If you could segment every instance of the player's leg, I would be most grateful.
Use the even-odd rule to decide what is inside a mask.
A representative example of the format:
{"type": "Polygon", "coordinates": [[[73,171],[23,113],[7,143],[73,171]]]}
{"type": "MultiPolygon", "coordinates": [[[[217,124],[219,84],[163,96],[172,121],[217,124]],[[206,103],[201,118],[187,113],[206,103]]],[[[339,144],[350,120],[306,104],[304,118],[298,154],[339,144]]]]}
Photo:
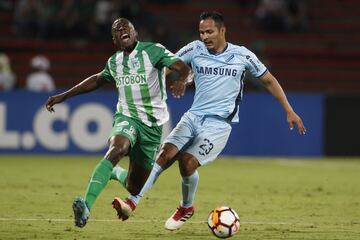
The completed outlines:
{"type": "Polygon", "coordinates": [[[130,146],[130,142],[128,138],[120,135],[112,137],[109,142],[109,149],[105,156],[95,168],[91,176],[85,196],[85,200],[90,210],[96,199],[107,184],[110,178],[113,168],[119,161],[122,158],[128,153],[130,146]]]}
{"type": "Polygon", "coordinates": [[[165,222],[165,228],[169,230],[175,230],[181,228],[184,223],[193,216],[194,212],[194,199],[199,179],[199,175],[198,174],[197,169],[200,165],[197,159],[192,155],[188,153],[182,153],[178,161],[179,165],[180,172],[182,177],[181,187],[182,191],[182,200],[180,203],[180,205],[169,219],[165,222]]]}
{"type": "MultiPolygon", "coordinates": [[[[129,170],[126,183],[127,189],[131,195],[137,195],[140,191],[144,185],[151,171],[151,168],[145,167],[141,164],[131,158],[129,166],[129,170]]],[[[112,203],[113,207],[117,212],[118,218],[123,220],[123,221],[127,219],[136,208],[136,204],[131,199],[127,198],[124,200],[118,197],[115,197],[112,203]]]]}
{"type": "Polygon", "coordinates": [[[103,159],[98,163],[93,172],[88,183],[87,190],[86,189],[85,199],[78,197],[74,200],[73,204],[73,208],[75,220],[75,225],[79,227],[84,227],[90,214],[90,210],[98,197],[109,181],[113,166],[117,164],[122,157],[126,155],[130,146],[130,141],[126,137],[118,135],[113,137],[109,141],[109,149],[103,159]]]}
{"type": "Polygon", "coordinates": [[[170,230],[178,229],[194,214],[194,207],[193,209],[195,195],[199,179],[198,173],[196,169],[200,166],[208,163],[216,159],[225,146],[231,131],[231,127],[230,124],[223,120],[215,117],[205,117],[194,121],[194,126],[197,130],[198,134],[194,139],[191,145],[186,147],[182,155],[179,160],[179,167],[182,178],[182,200],[179,206],[175,212],[166,222],[165,227],[170,230]]]}
{"type": "Polygon", "coordinates": [[[138,205],[142,198],[152,187],[155,183],[156,181],[163,171],[170,167],[178,158],[179,151],[177,147],[174,145],[170,143],[165,143],[162,148],[160,152],[148,178],[144,185],[139,194],[133,195],[132,195],[128,198],[136,205],[138,205]]]}
{"type": "MultiPolygon", "coordinates": [[[[191,121],[192,122],[193,117],[191,113],[186,113],[165,141],[166,142],[163,146],[153,166],[150,174],[139,194],[135,195],[132,195],[128,198],[135,206],[138,205],[141,199],[147,191],[151,189],[151,188],[158,178],[161,173],[167,168],[172,165],[180,149],[186,144],[191,141],[193,134],[191,121]]],[[[117,209],[118,213],[120,216],[125,212],[126,215],[128,211],[121,210],[124,208],[130,209],[130,204],[125,205],[126,202],[118,198],[117,200],[123,208],[117,209]]]]}
{"type": "Polygon", "coordinates": [[[135,197],[140,194],[140,192],[148,178],[151,171],[152,171],[154,164],[156,154],[157,155],[160,144],[162,132],[162,127],[149,127],[143,124],[139,124],[138,128],[139,130],[139,138],[138,142],[134,145],[129,155],[130,157],[129,173],[127,179],[127,189],[131,195],[123,201],[121,198],[116,197],[113,202],[113,206],[117,212],[120,219],[125,220],[129,217],[134,210],[138,202],[135,197]]]}
{"type": "MultiPolygon", "coordinates": [[[[127,220],[139,203],[141,199],[147,191],[149,191],[154,184],[161,173],[174,162],[172,157],[170,156],[174,156],[178,153],[178,149],[173,145],[169,144],[165,144],[160,154],[159,153],[158,161],[154,163],[154,164],[149,175],[148,174],[146,182],[138,184],[133,190],[130,196],[124,200],[120,198],[116,197],[113,202],[113,207],[117,212],[118,217],[123,220],[127,220]],[[139,192],[139,186],[142,185],[141,190],[139,192]],[[162,168],[159,164],[162,164],[162,168]]],[[[135,174],[133,176],[135,177],[139,174],[135,174]]]]}
{"type": "Polygon", "coordinates": [[[182,157],[179,160],[179,167],[182,178],[182,196],[181,207],[186,208],[188,208],[193,207],[194,203],[195,194],[197,187],[199,179],[199,175],[197,169],[200,165],[197,159],[192,155],[188,153],[183,153],[182,157]]]}
{"type": "Polygon", "coordinates": [[[128,170],[125,169],[118,165],[114,166],[114,167],[110,176],[110,180],[115,180],[119,182],[125,189],[126,187],[126,182],[128,174],[128,170]]]}
{"type": "Polygon", "coordinates": [[[75,218],[75,225],[79,227],[84,227],[90,214],[90,210],[95,202],[97,198],[107,184],[110,178],[111,173],[113,168],[119,161],[122,158],[129,152],[130,147],[136,139],[136,131],[129,131],[129,129],[134,128],[122,115],[115,115],[114,125],[112,129],[111,136],[109,140],[109,148],[103,159],[99,162],[93,171],[88,184],[85,196],[85,199],[78,197],[74,200],[73,207],[74,214],[75,218]],[[128,131],[124,131],[126,128],[128,131]]]}
{"type": "MultiPolygon", "coordinates": [[[[131,146],[131,150],[133,147],[136,143],[138,136],[139,132],[139,128],[138,123],[137,121],[133,119],[123,115],[119,113],[118,113],[116,114],[115,115],[115,121],[112,130],[111,134],[112,136],[117,135],[121,135],[126,137],[130,140],[131,146]]],[[[110,176],[110,180],[115,180],[119,182],[124,188],[127,188],[126,183],[127,178],[128,174],[128,170],[125,169],[118,165],[114,165],[114,167],[110,176]]]]}

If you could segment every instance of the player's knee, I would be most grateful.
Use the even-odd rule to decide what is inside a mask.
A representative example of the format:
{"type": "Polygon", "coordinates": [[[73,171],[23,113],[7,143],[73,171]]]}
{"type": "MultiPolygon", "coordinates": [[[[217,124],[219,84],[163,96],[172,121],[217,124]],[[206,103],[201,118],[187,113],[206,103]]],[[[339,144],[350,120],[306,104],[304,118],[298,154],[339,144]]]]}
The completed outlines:
{"type": "Polygon", "coordinates": [[[172,159],[171,160],[171,155],[165,151],[162,151],[159,155],[156,161],[160,166],[164,168],[168,165],[169,165],[169,163],[172,159]]]}
{"type": "Polygon", "coordinates": [[[128,150],[125,146],[119,145],[112,145],[109,149],[105,156],[105,158],[111,161],[114,165],[118,163],[120,159],[126,155],[128,151],[128,150]]]}
{"type": "Polygon", "coordinates": [[[159,155],[157,157],[156,163],[161,166],[163,170],[167,169],[169,167],[173,164],[176,159],[176,157],[179,152],[179,151],[175,145],[169,144],[165,143],[167,144],[164,144],[161,150],[159,155]]]}
{"type": "Polygon", "coordinates": [[[180,172],[182,176],[189,176],[193,174],[197,169],[200,166],[196,158],[192,157],[186,158],[187,157],[180,159],[179,164],[180,172]]]}

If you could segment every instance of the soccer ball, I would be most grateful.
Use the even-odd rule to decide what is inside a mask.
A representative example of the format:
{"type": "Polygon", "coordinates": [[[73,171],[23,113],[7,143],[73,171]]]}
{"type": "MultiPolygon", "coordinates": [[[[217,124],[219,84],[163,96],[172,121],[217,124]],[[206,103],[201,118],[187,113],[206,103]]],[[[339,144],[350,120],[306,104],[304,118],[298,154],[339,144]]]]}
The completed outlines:
{"type": "Polygon", "coordinates": [[[227,238],[232,236],[237,233],[240,227],[240,220],[237,213],[231,208],[229,207],[224,206],[216,208],[210,212],[208,219],[208,226],[214,235],[219,238],[227,238]]]}

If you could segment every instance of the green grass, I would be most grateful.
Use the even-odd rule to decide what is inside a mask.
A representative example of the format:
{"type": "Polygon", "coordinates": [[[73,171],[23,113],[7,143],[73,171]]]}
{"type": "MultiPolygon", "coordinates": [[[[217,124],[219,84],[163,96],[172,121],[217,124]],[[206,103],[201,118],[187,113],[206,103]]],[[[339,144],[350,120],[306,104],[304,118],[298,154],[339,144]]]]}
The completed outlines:
{"type": "Polygon", "coordinates": [[[116,182],[110,182],[94,206],[90,220],[84,229],[74,228],[71,205],[75,196],[84,194],[89,176],[100,157],[38,156],[0,156],[0,239],[157,239],[214,239],[205,223],[210,210],[218,206],[225,205],[231,206],[239,213],[241,220],[240,232],[232,239],[327,239],[360,239],[360,159],[290,159],[256,159],[242,158],[238,160],[227,158],[220,159],[209,165],[199,169],[200,179],[195,205],[196,212],[193,218],[179,231],[169,232],[164,229],[164,222],[176,208],[180,199],[180,178],[176,164],[163,173],[154,187],[143,200],[132,217],[126,222],[117,221],[115,213],[110,204],[114,196],[127,197],[126,191],[116,182]]]}

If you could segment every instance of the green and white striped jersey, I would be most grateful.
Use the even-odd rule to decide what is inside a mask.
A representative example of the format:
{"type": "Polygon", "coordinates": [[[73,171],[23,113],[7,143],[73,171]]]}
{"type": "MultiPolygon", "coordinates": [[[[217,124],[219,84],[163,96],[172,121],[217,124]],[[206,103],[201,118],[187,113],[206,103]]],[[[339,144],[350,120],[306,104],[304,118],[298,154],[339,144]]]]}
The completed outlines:
{"type": "Polygon", "coordinates": [[[115,82],[119,92],[119,96],[117,106],[117,111],[125,115],[139,120],[148,126],[159,126],[165,123],[169,119],[169,115],[166,103],[165,68],[171,65],[180,59],[160,44],[156,43],[138,41],[136,46],[129,56],[125,56],[122,51],[118,51],[110,57],[101,75],[107,80],[115,82]]]}

